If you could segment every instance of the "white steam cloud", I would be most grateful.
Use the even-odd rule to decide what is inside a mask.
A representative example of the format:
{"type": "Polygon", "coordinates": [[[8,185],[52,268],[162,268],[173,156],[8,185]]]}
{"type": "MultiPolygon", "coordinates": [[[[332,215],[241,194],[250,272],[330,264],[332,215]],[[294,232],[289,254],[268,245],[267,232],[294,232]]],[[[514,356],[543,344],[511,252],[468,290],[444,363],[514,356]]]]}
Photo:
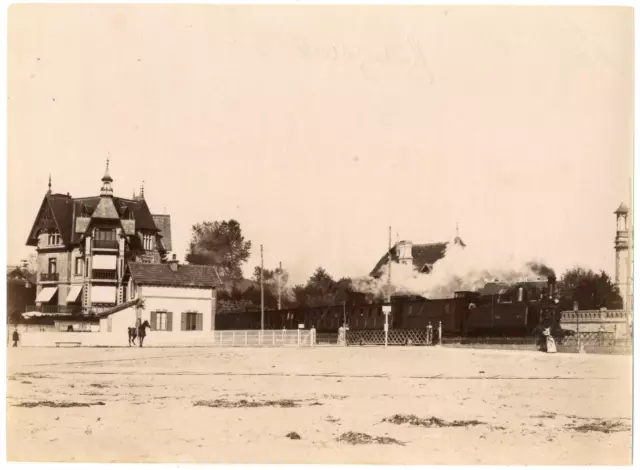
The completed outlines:
{"type": "MultiPolygon", "coordinates": [[[[486,283],[496,281],[510,283],[527,279],[532,280],[544,278],[549,275],[554,275],[553,271],[542,263],[523,256],[519,257],[511,254],[497,253],[490,250],[465,247],[450,242],[447,247],[445,257],[434,264],[431,273],[423,274],[416,270],[412,264],[407,265],[394,263],[391,268],[391,278],[392,292],[419,295],[429,298],[441,298],[452,297],[455,291],[476,291],[484,287],[486,283]]],[[[354,279],[354,290],[365,293],[378,295],[387,293],[387,284],[388,264],[382,268],[383,275],[378,279],[367,277],[354,279]]]]}

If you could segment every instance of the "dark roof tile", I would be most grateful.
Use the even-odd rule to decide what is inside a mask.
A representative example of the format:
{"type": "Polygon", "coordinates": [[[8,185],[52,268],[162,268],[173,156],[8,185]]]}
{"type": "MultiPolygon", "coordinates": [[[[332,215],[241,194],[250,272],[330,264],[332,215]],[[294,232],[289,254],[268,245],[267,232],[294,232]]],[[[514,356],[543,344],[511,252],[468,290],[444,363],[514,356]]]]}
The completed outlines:
{"type": "Polygon", "coordinates": [[[160,231],[159,234],[162,238],[162,242],[163,246],[166,251],[172,251],[171,224],[170,215],[163,214],[161,215],[152,215],[152,217],[156,226],[160,231]]]}
{"type": "MultiPolygon", "coordinates": [[[[101,204],[102,197],[96,197],[72,198],[68,195],[58,194],[47,194],[42,203],[48,205],[65,244],[79,243],[83,234],[76,231],[76,218],[99,216],[94,214],[101,204]]],[[[126,219],[132,217],[135,221],[136,230],[160,231],[155,223],[147,204],[144,200],[130,200],[122,198],[112,197],[113,205],[108,204],[108,217],[114,217],[113,208],[117,211],[117,216],[126,219]]],[[[33,229],[27,244],[33,245],[37,244],[33,229]]],[[[37,219],[34,223],[34,229],[38,221],[37,219]]]]}
{"type": "Polygon", "coordinates": [[[222,283],[214,266],[190,265],[179,265],[177,271],[172,271],[169,263],[155,264],[147,263],[129,262],[128,267],[132,277],[135,282],[140,285],[170,286],[177,287],[195,287],[210,288],[218,286],[222,283]]]}

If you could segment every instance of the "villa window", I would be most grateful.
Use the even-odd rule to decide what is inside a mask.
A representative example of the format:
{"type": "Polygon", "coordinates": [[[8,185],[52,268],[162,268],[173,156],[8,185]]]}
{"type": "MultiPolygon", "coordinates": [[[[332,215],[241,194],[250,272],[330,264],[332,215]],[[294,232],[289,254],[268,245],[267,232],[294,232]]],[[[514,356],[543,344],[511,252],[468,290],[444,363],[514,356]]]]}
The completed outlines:
{"type": "Polygon", "coordinates": [[[49,258],[48,263],[48,272],[49,274],[53,274],[57,273],[57,262],[56,258],[49,258]]]}
{"type": "Polygon", "coordinates": [[[52,232],[48,234],[48,245],[50,246],[57,245],[61,244],[61,238],[59,233],[57,232],[52,232]]]}
{"type": "Polygon", "coordinates": [[[98,229],[95,234],[96,240],[113,241],[117,240],[116,239],[116,231],[112,229],[98,229]]]}
{"type": "Polygon", "coordinates": [[[151,327],[153,331],[172,331],[172,312],[162,311],[157,311],[155,312],[151,312],[151,327]]]}
{"type": "Polygon", "coordinates": [[[153,250],[153,236],[148,234],[144,234],[143,237],[143,248],[148,251],[153,250]]]}
{"type": "Polygon", "coordinates": [[[75,260],[75,275],[78,276],[82,276],[83,274],[84,260],[80,257],[76,257],[75,260]]]}
{"type": "Polygon", "coordinates": [[[182,312],[182,331],[203,331],[203,314],[196,312],[182,312]]]}

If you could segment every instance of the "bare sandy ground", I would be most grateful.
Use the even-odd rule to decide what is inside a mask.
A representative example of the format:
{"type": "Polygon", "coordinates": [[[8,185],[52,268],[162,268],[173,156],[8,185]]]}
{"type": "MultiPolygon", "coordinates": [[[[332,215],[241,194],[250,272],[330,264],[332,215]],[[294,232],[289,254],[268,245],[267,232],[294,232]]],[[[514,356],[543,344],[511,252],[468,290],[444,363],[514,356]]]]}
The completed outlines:
{"type": "Polygon", "coordinates": [[[166,349],[20,348],[8,350],[7,456],[10,461],[284,463],[435,464],[631,464],[631,357],[431,348],[205,349],[166,349]],[[344,433],[363,433],[387,443],[352,444],[338,440],[344,433]],[[76,402],[94,406],[60,408],[59,404],[76,402]],[[382,421],[398,414],[400,423],[382,421]],[[454,427],[454,421],[480,421],[454,427]],[[286,437],[290,431],[299,434],[300,440],[286,437]],[[414,415],[413,424],[401,422],[414,415]]]}

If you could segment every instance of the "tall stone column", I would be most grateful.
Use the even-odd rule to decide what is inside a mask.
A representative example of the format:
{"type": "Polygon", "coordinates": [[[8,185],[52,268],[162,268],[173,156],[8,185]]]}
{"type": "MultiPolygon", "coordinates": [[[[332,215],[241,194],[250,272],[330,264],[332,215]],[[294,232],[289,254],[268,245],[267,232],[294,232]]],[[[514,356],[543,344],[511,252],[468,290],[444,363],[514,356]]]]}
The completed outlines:
{"type": "Polygon", "coordinates": [[[628,209],[623,202],[615,212],[616,218],[616,234],[614,246],[615,246],[615,284],[618,288],[623,304],[623,310],[632,309],[630,298],[631,296],[631,269],[629,245],[629,233],[627,225],[628,209]]]}

